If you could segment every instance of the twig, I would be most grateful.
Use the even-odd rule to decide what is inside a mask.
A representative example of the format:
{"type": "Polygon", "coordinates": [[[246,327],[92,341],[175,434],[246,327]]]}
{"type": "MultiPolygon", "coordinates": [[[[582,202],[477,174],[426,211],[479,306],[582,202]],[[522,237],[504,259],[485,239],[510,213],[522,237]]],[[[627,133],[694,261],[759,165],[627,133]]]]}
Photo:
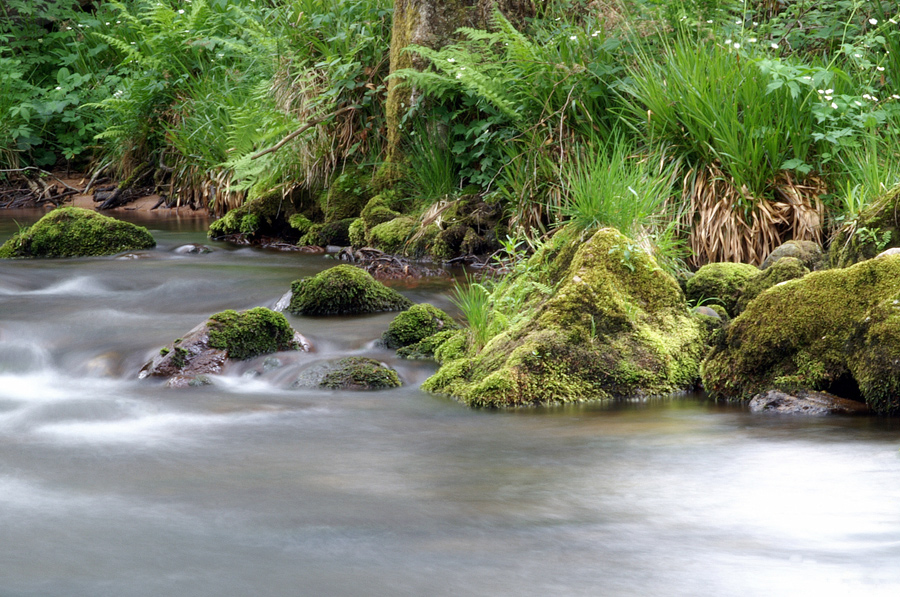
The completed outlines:
{"type": "Polygon", "coordinates": [[[285,137],[275,145],[267,149],[261,151],[251,156],[250,159],[255,160],[267,154],[272,153],[280,149],[286,144],[307,130],[317,125],[330,118],[335,117],[343,113],[356,109],[356,106],[350,106],[335,111],[317,119],[311,120],[295,131],[285,137]]]}
{"type": "Polygon", "coordinates": [[[65,187],[70,190],[74,190],[80,193],[82,189],[78,189],[69,185],[51,173],[39,168],[32,166],[28,166],[24,168],[12,169],[0,169],[0,173],[12,173],[23,172],[31,170],[37,171],[45,175],[53,178],[65,187]]]}

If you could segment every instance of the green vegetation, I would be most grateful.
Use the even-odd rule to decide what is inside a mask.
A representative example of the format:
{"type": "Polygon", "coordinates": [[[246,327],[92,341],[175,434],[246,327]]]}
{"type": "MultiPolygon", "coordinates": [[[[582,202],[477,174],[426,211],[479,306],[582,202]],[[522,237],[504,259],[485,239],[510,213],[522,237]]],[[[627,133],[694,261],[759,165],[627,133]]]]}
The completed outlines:
{"type": "Polygon", "coordinates": [[[737,263],[711,263],[702,267],[686,282],[685,289],[686,298],[692,303],[698,305],[713,303],[720,305],[725,309],[729,316],[735,315],[736,305],[749,281],[753,279],[760,274],[760,270],[752,265],[737,263]]]}
{"type": "Polygon", "coordinates": [[[280,351],[297,349],[297,345],[294,339],[294,332],[284,315],[262,307],[258,307],[242,312],[228,310],[212,315],[209,320],[209,347],[226,350],[229,358],[240,360],[248,359],[260,355],[280,351]]]}
{"type": "Polygon", "coordinates": [[[71,257],[111,255],[125,251],[149,249],[156,246],[156,242],[146,228],[105,216],[86,209],[68,207],[51,211],[30,227],[20,231],[0,247],[0,258],[51,257],[71,257]]]}
{"type": "Polygon", "coordinates": [[[399,314],[391,323],[382,338],[387,348],[399,348],[408,346],[419,342],[426,338],[443,331],[451,331],[459,328],[455,321],[443,311],[429,304],[415,304],[406,311],[399,314]]]}
{"type": "Polygon", "coordinates": [[[302,315],[327,315],[368,313],[409,309],[413,305],[408,299],[376,280],[364,270],[350,265],[337,265],[314,276],[294,281],[291,286],[292,295],[288,309],[291,313],[302,315]]]}

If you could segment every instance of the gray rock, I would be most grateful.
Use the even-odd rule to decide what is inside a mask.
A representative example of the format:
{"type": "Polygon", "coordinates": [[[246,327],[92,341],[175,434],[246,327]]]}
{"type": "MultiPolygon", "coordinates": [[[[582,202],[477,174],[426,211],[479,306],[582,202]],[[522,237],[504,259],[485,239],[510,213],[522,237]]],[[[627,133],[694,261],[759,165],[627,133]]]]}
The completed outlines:
{"type": "Polygon", "coordinates": [[[900,254],[900,247],[894,247],[886,250],[877,255],[876,258],[880,258],[900,254]]]}
{"type": "Polygon", "coordinates": [[[178,254],[207,254],[213,252],[212,248],[205,245],[193,243],[189,244],[183,245],[175,249],[174,252],[178,254]]]}
{"type": "Polygon", "coordinates": [[[782,258],[787,257],[793,257],[800,260],[806,268],[812,271],[820,269],[824,263],[825,255],[821,247],[816,243],[812,241],[800,240],[792,240],[784,243],[772,251],[759,268],[765,270],[782,258]]]}
{"type": "Polygon", "coordinates": [[[777,390],[769,390],[752,398],[749,404],[751,412],[774,412],[786,414],[820,415],[831,414],[866,414],[868,410],[867,404],[832,395],[826,392],[808,391],[801,391],[793,395],[777,390]]]}
{"type": "Polygon", "coordinates": [[[721,320],[722,318],[720,314],[710,307],[704,306],[698,306],[691,311],[695,314],[710,317],[721,320]]]}

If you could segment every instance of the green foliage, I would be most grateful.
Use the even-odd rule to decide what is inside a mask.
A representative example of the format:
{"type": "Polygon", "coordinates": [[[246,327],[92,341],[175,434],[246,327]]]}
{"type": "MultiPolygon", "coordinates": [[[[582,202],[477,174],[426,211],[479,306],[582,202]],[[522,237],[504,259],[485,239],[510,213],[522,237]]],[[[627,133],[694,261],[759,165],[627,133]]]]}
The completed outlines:
{"type": "Polygon", "coordinates": [[[464,284],[457,283],[452,291],[451,300],[456,307],[460,309],[468,325],[471,342],[475,349],[483,348],[487,341],[496,331],[491,328],[494,320],[492,316],[490,293],[485,286],[466,275],[464,284]]]}

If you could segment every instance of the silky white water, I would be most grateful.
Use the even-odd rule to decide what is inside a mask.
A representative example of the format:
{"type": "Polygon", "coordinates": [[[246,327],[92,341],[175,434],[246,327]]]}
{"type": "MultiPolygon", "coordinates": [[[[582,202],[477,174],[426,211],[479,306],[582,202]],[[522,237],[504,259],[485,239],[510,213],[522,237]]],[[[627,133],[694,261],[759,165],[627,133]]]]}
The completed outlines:
{"type": "MultiPolygon", "coordinates": [[[[900,595],[900,423],[887,419],[759,416],[697,396],[504,412],[476,411],[417,388],[436,368],[433,363],[401,360],[375,344],[394,314],[336,318],[287,317],[316,347],[316,353],[285,356],[283,368],[250,376],[259,363],[247,363],[208,387],[171,390],[137,376],[140,366],[162,347],[219,310],[274,305],[294,280],[334,264],[323,257],[235,248],[206,241],[203,220],[147,221],[160,247],[131,257],[0,262],[0,596],[324,596],[466,595],[491,596],[900,595]],[[291,374],[313,361],[347,354],[375,356],[397,368],[406,385],[397,391],[362,393],[290,389],[291,374]],[[207,243],[216,250],[207,255],[179,254],[174,249],[191,242],[207,243]]],[[[451,309],[446,281],[395,286],[412,299],[451,309]]],[[[0,242],[17,230],[11,218],[0,219],[0,242]]]]}

